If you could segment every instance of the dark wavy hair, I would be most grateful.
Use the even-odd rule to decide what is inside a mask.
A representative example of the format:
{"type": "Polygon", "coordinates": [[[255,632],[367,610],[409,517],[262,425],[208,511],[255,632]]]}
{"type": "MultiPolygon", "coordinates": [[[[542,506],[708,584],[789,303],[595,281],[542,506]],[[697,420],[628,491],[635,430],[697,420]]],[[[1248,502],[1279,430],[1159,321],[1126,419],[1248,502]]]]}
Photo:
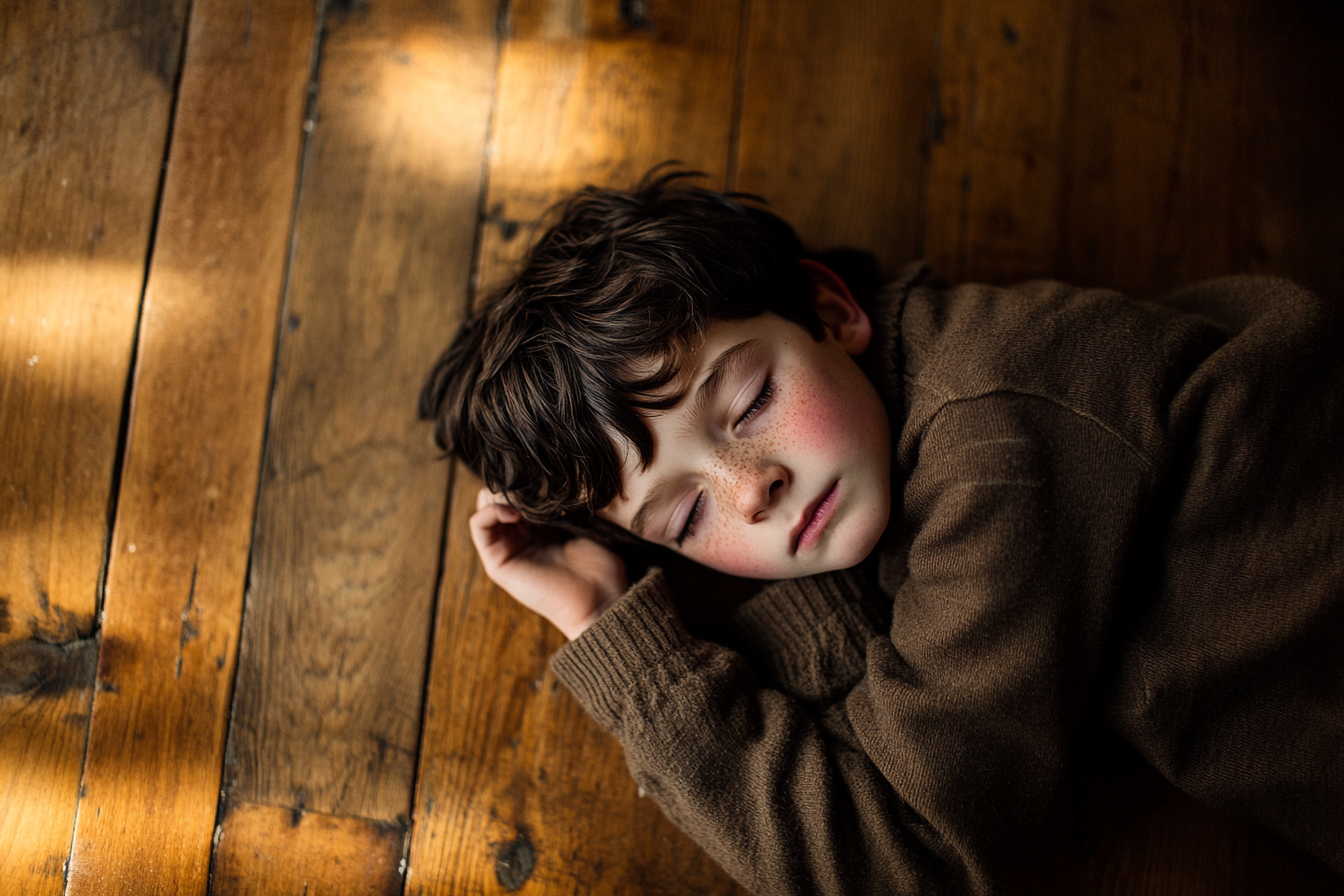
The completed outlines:
{"type": "Polygon", "coordinates": [[[596,512],[621,494],[622,439],[634,448],[645,468],[652,460],[654,442],[642,416],[674,407],[680,396],[664,394],[688,356],[697,349],[709,321],[745,319],[770,311],[801,325],[819,340],[825,331],[812,306],[813,280],[800,262],[805,250],[791,227],[750,194],[715,192],[685,183],[704,174],[658,166],[631,192],[587,186],[551,211],[555,220],[530,250],[519,273],[467,318],[456,338],[435,364],[420,395],[419,416],[434,421],[438,446],[462,459],[492,490],[504,492],[515,508],[531,521],[593,527],[596,512]]]}

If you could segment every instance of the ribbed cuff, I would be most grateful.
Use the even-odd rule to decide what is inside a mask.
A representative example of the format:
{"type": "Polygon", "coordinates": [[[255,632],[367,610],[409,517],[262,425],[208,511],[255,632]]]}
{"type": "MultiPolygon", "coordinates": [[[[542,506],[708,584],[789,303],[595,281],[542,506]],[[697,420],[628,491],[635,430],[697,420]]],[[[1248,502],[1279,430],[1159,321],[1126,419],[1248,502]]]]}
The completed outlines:
{"type": "Polygon", "coordinates": [[[654,567],[579,637],[562,647],[551,659],[552,668],[590,714],[607,730],[616,731],[632,700],[636,700],[652,669],[664,669],[694,641],[680,620],[661,568],[654,567]]]}

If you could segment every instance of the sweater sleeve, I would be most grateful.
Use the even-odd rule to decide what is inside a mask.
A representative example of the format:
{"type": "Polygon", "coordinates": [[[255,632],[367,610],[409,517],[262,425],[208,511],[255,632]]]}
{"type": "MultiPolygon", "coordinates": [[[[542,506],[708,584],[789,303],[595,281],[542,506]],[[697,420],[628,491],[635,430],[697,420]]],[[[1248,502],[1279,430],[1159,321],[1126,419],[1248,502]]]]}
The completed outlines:
{"type": "Polygon", "coordinates": [[[741,654],[691,636],[681,624],[663,579],[655,571],[552,661],[558,674],[597,720],[621,740],[633,775],[670,816],[741,882],[756,893],[992,893],[1015,839],[1039,823],[1063,774],[1069,739],[1096,672],[1128,543],[1153,473],[1145,459],[1101,425],[1040,397],[1000,393],[946,405],[926,426],[895,524],[910,535],[882,558],[881,584],[894,601],[889,631],[878,630],[849,577],[781,582],[745,608],[757,645],[786,655],[770,670],[777,687],[766,687],[741,654]],[[843,693],[827,693],[827,680],[843,682],[843,693]]]}

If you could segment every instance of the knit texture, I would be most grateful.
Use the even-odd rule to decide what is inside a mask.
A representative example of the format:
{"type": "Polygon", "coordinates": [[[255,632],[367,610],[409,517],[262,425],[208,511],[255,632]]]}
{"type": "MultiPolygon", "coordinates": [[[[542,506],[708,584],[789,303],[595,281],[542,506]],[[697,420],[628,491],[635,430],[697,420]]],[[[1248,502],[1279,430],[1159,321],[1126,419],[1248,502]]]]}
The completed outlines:
{"type": "Polygon", "coordinates": [[[1231,278],[1199,284],[1158,306],[1042,280],[1007,290],[973,285],[945,288],[913,265],[876,300],[872,348],[861,360],[887,405],[893,429],[893,516],[873,559],[861,568],[775,583],[740,608],[733,619],[735,650],[694,637],[683,627],[664,576],[655,568],[585,633],[554,656],[553,668],[596,720],[621,740],[632,774],[669,815],[743,884],[756,893],[993,893],[1013,851],[1036,827],[1061,785],[1078,726],[1102,722],[1124,737],[1177,786],[1224,810],[1251,815],[1344,871],[1344,400],[1340,321],[1310,293],[1281,279],[1231,278]]]}

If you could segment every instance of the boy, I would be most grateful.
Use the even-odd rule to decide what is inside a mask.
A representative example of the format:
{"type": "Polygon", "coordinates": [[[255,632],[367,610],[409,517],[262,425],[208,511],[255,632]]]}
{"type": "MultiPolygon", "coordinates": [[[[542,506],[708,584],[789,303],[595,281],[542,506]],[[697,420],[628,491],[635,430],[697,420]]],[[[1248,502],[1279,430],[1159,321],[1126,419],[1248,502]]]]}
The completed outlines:
{"type": "Polygon", "coordinates": [[[486,482],[470,527],[486,573],[571,638],[551,663],[588,711],[620,740],[637,782],[739,881],[757,893],[994,892],[1015,842],[1041,819],[1063,776],[1077,728],[1100,722],[1120,734],[1177,786],[1227,811],[1251,815],[1344,870],[1344,406],[1339,322],[1311,295],[1284,280],[1232,278],[1199,285],[1155,306],[1053,283],[945,288],[916,265],[862,306],[836,273],[808,258],[787,224],[738,198],[678,185],[684,174],[652,175],[632,193],[586,188],[567,203],[512,282],[468,322],[433,372],[420,401],[444,448],[462,457],[486,482]],[[631,586],[613,544],[625,531],[727,573],[776,580],[733,614],[733,650],[690,634],[657,567],[631,586]]]}

